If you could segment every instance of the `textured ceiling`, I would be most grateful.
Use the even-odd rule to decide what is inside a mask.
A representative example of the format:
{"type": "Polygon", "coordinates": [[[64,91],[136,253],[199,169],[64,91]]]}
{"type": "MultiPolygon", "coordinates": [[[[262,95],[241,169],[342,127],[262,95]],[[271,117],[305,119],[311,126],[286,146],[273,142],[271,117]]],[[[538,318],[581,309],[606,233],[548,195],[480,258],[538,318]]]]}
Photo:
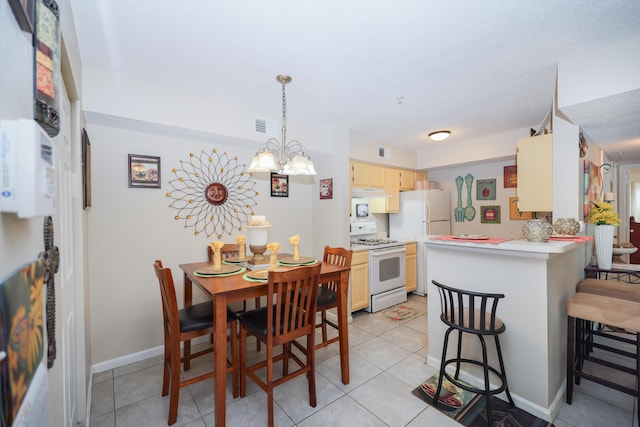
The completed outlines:
{"type": "MultiPolygon", "coordinates": [[[[289,119],[321,126],[348,125],[354,140],[418,150],[426,146],[427,132],[443,128],[453,130],[450,144],[512,130],[539,126],[551,107],[558,62],[640,34],[640,0],[527,1],[495,0],[491,2],[451,0],[324,0],[320,2],[293,0],[191,0],[187,1],[163,0],[71,0],[83,66],[102,70],[133,79],[149,81],[224,102],[268,112],[273,119],[280,118],[279,86],[274,76],[283,73],[293,76],[293,82],[287,89],[289,119]]],[[[633,153],[640,164],[640,93],[635,91],[622,97],[594,101],[564,112],[604,149],[614,143],[611,155],[617,160],[629,161],[633,153]]]]}

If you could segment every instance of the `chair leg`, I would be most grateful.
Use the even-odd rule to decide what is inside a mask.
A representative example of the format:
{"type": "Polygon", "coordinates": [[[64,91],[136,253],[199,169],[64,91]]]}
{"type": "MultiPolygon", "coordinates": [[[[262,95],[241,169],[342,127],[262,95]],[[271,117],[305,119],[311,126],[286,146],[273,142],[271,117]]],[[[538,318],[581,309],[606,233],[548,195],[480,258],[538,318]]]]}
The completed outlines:
{"type": "Polygon", "coordinates": [[[177,419],[178,404],[179,400],[180,382],[180,347],[179,344],[173,346],[170,371],[171,373],[169,399],[170,397],[168,424],[171,425],[175,423],[177,419]]]}
{"type": "Polygon", "coordinates": [[[267,369],[266,378],[268,406],[268,423],[269,427],[274,427],[274,416],[273,393],[274,386],[273,383],[273,349],[272,345],[267,345],[267,369]]]}
{"type": "Polygon", "coordinates": [[[230,330],[231,351],[232,365],[232,373],[233,377],[232,381],[233,391],[233,397],[237,399],[239,391],[238,376],[239,376],[238,369],[238,340],[237,327],[237,323],[234,319],[234,321],[228,323],[228,327],[230,330]]]}
{"type": "Polygon", "coordinates": [[[480,341],[482,346],[483,368],[484,377],[485,393],[485,408],[487,415],[487,421],[489,426],[493,425],[492,417],[491,404],[490,384],[489,379],[488,359],[487,354],[486,344],[484,339],[481,335],[477,335],[480,341]]]}
{"type": "Polygon", "coordinates": [[[566,379],[566,403],[571,404],[572,400],[573,386],[574,380],[573,375],[574,377],[574,353],[576,346],[574,340],[575,326],[575,322],[574,317],[568,316],[567,321],[567,342],[566,379]]]}
{"type": "Polygon", "coordinates": [[[579,375],[575,375],[576,371],[581,372],[583,367],[583,358],[586,350],[586,346],[584,334],[584,327],[585,323],[582,319],[574,318],[574,329],[575,351],[573,363],[574,383],[579,386],[581,378],[579,375]]]}
{"type": "Polygon", "coordinates": [[[640,425],[640,332],[636,332],[636,405],[637,403],[636,413],[638,421],[638,425],[640,425]]]}
{"type": "Polygon", "coordinates": [[[311,332],[307,337],[307,354],[306,361],[307,365],[310,369],[307,373],[309,392],[310,406],[315,407],[317,406],[316,389],[315,362],[315,350],[314,352],[315,344],[315,328],[313,328],[311,332]]]}
{"type": "Polygon", "coordinates": [[[326,342],[328,339],[326,317],[326,310],[321,310],[322,331],[322,342],[326,342]]]}
{"type": "Polygon", "coordinates": [[[460,370],[461,349],[462,343],[462,331],[458,329],[458,335],[457,352],[457,356],[456,369],[455,373],[454,378],[458,379],[460,370]]]}
{"type": "Polygon", "coordinates": [[[245,329],[242,327],[240,327],[239,340],[239,374],[240,380],[239,389],[240,397],[246,397],[246,341],[247,335],[245,329]]]}
{"type": "Polygon", "coordinates": [[[169,392],[169,387],[171,376],[170,368],[171,368],[170,364],[172,359],[170,351],[170,346],[171,344],[167,336],[165,336],[164,343],[164,350],[163,377],[162,396],[166,396],[169,392]]]}
{"type": "Polygon", "coordinates": [[[184,340],[183,351],[183,367],[184,371],[188,371],[190,369],[191,353],[191,342],[190,340],[186,340],[185,342],[184,340]]]}
{"type": "Polygon", "coordinates": [[[501,348],[498,335],[495,335],[495,343],[498,356],[499,364],[503,382],[504,380],[505,391],[506,395],[511,406],[515,408],[515,404],[512,398],[508,387],[508,383],[502,355],[501,348]]]}
{"type": "Polygon", "coordinates": [[[443,347],[438,383],[436,391],[433,397],[433,405],[437,405],[443,382],[446,358],[449,336],[453,329],[449,328],[446,332],[443,347]]]}

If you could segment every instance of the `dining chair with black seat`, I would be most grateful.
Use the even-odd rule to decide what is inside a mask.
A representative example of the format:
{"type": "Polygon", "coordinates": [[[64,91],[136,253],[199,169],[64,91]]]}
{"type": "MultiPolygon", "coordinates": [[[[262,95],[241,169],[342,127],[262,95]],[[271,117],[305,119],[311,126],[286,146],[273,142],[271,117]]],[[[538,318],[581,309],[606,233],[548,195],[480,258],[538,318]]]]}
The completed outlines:
{"type": "MultiPolygon", "coordinates": [[[[315,348],[318,349],[340,340],[339,334],[335,337],[328,339],[328,331],[327,326],[330,326],[339,331],[339,326],[333,321],[327,318],[327,311],[333,308],[337,308],[337,294],[339,285],[338,281],[329,281],[331,282],[321,283],[318,290],[317,311],[320,312],[320,323],[316,324],[316,328],[322,328],[322,341],[316,344],[315,348]]],[[[324,263],[342,266],[351,266],[352,250],[339,247],[335,247],[325,246],[323,258],[324,263]]]]}
{"type": "Polygon", "coordinates": [[[447,286],[432,280],[439,292],[441,307],[441,313],[440,318],[448,327],[445,333],[444,342],[439,374],[438,385],[433,397],[433,404],[437,406],[440,402],[440,394],[442,390],[444,377],[457,387],[485,396],[485,406],[488,423],[492,427],[491,396],[504,392],[511,406],[516,406],[509,391],[499,339],[499,335],[506,330],[505,324],[496,314],[499,301],[504,298],[505,294],[472,292],[447,286]],[[476,388],[459,380],[460,367],[462,363],[476,365],[481,367],[483,371],[484,389],[476,388]],[[479,339],[482,349],[482,361],[461,357],[463,333],[473,334],[479,339]],[[487,348],[484,336],[494,336],[500,371],[489,365],[487,354],[487,348]],[[458,330],[458,340],[456,357],[447,359],[447,349],[450,333],[458,330]],[[492,389],[490,383],[490,372],[499,380],[498,385],[492,389]],[[451,364],[457,365],[453,377],[445,368],[451,364]]]}
{"type": "Polygon", "coordinates": [[[250,378],[267,393],[268,403],[268,425],[272,427],[274,422],[273,388],[302,374],[307,374],[310,406],[316,407],[315,360],[314,344],[315,340],[315,319],[317,300],[319,275],[321,266],[317,264],[284,271],[269,271],[267,286],[267,306],[239,314],[238,318],[240,325],[240,396],[244,397],[246,393],[246,376],[250,378]],[[248,333],[254,335],[266,345],[266,359],[250,366],[246,365],[247,352],[246,347],[246,338],[248,333]],[[291,343],[301,337],[306,337],[305,362],[291,351],[291,343]],[[281,377],[274,379],[274,363],[282,359],[283,371],[281,377]],[[289,373],[289,359],[296,362],[299,368],[289,373]],[[266,379],[262,380],[255,372],[266,367],[266,379]],[[274,347],[282,345],[282,353],[274,356],[274,347]]]}
{"type": "MultiPolygon", "coordinates": [[[[180,388],[214,377],[215,370],[189,379],[181,380],[180,362],[184,362],[184,371],[189,369],[191,360],[212,352],[214,347],[209,347],[191,354],[190,340],[214,333],[213,316],[213,306],[211,301],[190,305],[179,310],[172,274],[170,268],[164,268],[161,260],[156,260],[154,264],[154,270],[160,286],[163,313],[164,341],[163,381],[162,396],[170,395],[168,425],[176,423],[180,388]],[[180,357],[181,343],[184,343],[184,355],[180,357]]],[[[233,374],[233,396],[238,397],[238,355],[237,318],[233,310],[227,309],[227,327],[230,331],[229,340],[231,344],[231,359],[228,363],[227,371],[233,374]]]]}

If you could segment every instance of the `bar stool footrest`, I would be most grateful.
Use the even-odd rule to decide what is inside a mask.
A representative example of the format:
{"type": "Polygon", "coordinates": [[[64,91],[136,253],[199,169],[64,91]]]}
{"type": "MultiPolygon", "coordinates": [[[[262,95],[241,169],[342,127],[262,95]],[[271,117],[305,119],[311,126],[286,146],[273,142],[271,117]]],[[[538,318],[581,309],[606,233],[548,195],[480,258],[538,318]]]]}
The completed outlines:
{"type": "Polygon", "coordinates": [[[458,387],[470,392],[486,395],[486,394],[495,395],[504,392],[506,388],[506,382],[504,376],[497,370],[491,366],[487,366],[488,370],[494,374],[501,382],[500,386],[496,388],[487,390],[477,388],[473,386],[463,383],[459,380],[447,372],[446,369],[447,365],[456,363],[459,361],[461,364],[466,363],[473,364],[482,367],[484,366],[482,362],[470,359],[448,359],[442,366],[444,377],[458,387]]]}

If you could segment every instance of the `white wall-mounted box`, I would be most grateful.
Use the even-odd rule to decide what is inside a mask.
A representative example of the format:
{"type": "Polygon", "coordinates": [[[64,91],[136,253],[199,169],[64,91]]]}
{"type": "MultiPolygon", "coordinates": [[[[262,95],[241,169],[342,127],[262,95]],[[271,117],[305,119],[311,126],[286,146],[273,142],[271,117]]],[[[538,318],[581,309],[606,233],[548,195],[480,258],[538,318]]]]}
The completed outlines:
{"type": "Polygon", "coordinates": [[[54,161],[54,151],[53,142],[43,129],[33,119],[19,119],[0,121],[0,211],[16,213],[20,218],[27,218],[53,215],[55,208],[56,180],[54,161]]]}

